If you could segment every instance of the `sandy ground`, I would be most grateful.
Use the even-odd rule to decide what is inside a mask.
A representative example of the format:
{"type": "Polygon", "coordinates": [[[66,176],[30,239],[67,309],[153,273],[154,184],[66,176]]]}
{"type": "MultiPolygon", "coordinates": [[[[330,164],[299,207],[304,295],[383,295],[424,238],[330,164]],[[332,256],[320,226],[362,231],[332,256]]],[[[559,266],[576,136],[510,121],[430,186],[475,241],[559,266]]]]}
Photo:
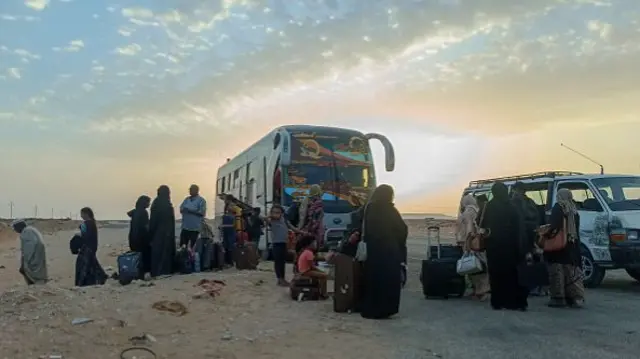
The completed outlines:
{"type": "MultiPolygon", "coordinates": [[[[152,335],[145,344],[156,352],[159,358],[274,358],[289,359],[310,358],[453,359],[536,358],[589,359],[637,358],[640,347],[638,336],[640,331],[640,287],[623,273],[609,272],[602,288],[587,292],[587,308],[581,311],[551,309],[544,306],[544,298],[532,298],[528,313],[498,312],[489,309],[488,305],[467,300],[424,300],[418,279],[419,265],[425,251],[424,231],[412,230],[409,246],[409,283],[403,294],[400,314],[387,321],[365,321],[359,315],[333,314],[331,302],[293,302],[284,290],[275,286],[269,263],[263,263],[260,271],[228,271],[171,277],[153,282],[153,287],[136,283],[123,287],[111,280],[106,286],[78,289],[72,288],[75,257],[68,253],[68,240],[73,232],[65,231],[45,236],[52,284],[42,288],[26,288],[17,272],[17,240],[5,238],[0,247],[0,319],[1,335],[0,358],[27,359],[61,355],[64,359],[118,358],[120,351],[131,345],[130,338],[147,334],[152,335]],[[201,277],[224,280],[227,284],[217,298],[194,299],[199,290],[195,285],[201,277]],[[177,316],[150,308],[153,303],[162,300],[178,300],[189,309],[185,316],[177,316]],[[72,326],[73,318],[91,318],[93,322],[72,326]]],[[[126,226],[112,224],[100,228],[100,259],[104,267],[115,267],[115,255],[123,250],[127,233],[126,226]]],[[[451,240],[450,231],[443,229],[443,238],[451,240]]],[[[137,355],[138,359],[152,357],[137,355]]]]}

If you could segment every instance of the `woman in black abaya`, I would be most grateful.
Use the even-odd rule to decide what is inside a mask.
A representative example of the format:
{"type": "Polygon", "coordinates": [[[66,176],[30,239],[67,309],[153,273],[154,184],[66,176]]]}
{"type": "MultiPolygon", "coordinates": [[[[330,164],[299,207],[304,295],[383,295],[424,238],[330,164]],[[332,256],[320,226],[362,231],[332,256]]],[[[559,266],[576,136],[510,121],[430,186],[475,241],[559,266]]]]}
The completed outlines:
{"type": "Polygon", "coordinates": [[[364,262],[363,269],[363,292],[361,306],[361,316],[370,319],[384,319],[398,313],[402,286],[402,264],[406,262],[407,253],[406,242],[408,231],[407,227],[393,203],[393,189],[387,185],[382,185],[376,188],[365,208],[363,225],[364,229],[362,240],[367,244],[367,258],[364,262]]]}
{"type": "Polygon", "coordinates": [[[151,251],[149,231],[149,215],[147,211],[151,202],[151,198],[145,195],[139,197],[135,205],[135,209],[131,210],[127,214],[131,219],[129,233],[129,241],[130,251],[139,252],[141,257],[141,274],[151,273],[151,251]]]}
{"type": "Polygon", "coordinates": [[[518,265],[524,258],[521,247],[523,227],[518,212],[509,201],[508,189],[504,183],[496,182],[491,189],[493,197],[486,207],[481,228],[490,231],[486,240],[487,263],[491,290],[491,307],[496,310],[504,309],[525,311],[528,307],[527,298],[527,289],[519,285],[517,270],[518,265]]]}
{"type": "Polygon", "coordinates": [[[176,251],[175,230],[175,214],[170,197],[170,190],[168,186],[162,184],[157,191],[157,196],[152,203],[150,211],[150,216],[149,233],[151,240],[151,273],[152,277],[163,275],[168,275],[173,273],[173,265],[176,251]]]}

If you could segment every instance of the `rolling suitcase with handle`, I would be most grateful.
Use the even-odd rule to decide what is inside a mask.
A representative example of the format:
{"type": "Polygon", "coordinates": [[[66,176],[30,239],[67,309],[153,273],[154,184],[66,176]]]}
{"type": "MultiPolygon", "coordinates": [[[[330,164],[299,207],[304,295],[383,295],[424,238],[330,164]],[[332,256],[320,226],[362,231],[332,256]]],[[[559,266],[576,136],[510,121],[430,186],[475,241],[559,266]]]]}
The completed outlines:
{"type": "Polygon", "coordinates": [[[338,313],[350,312],[354,312],[358,311],[358,305],[360,293],[361,279],[361,264],[352,257],[341,253],[334,256],[330,261],[334,266],[334,288],[333,299],[334,311],[338,313]]]}
{"type": "Polygon", "coordinates": [[[434,298],[442,298],[447,299],[452,296],[457,297],[463,297],[466,288],[465,279],[457,273],[457,261],[462,255],[462,247],[451,245],[442,245],[440,240],[439,231],[439,227],[433,226],[428,227],[427,246],[427,259],[423,260],[420,278],[423,288],[423,293],[427,299],[434,298]],[[436,246],[432,245],[434,236],[436,240],[436,246]]]}

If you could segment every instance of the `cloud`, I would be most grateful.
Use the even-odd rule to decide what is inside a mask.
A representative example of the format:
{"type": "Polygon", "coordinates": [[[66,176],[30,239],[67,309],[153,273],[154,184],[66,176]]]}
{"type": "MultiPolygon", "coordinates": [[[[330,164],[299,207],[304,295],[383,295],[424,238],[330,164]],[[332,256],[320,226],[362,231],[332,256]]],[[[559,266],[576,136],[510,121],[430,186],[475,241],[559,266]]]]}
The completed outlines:
{"type": "Polygon", "coordinates": [[[20,69],[16,68],[11,68],[7,69],[7,74],[11,77],[15,79],[21,79],[22,77],[22,75],[20,69]]]}
{"type": "Polygon", "coordinates": [[[154,15],[153,11],[149,9],[143,8],[124,8],[120,11],[124,17],[131,18],[152,18],[154,15]]]}
{"type": "Polygon", "coordinates": [[[121,47],[115,48],[115,52],[121,55],[128,56],[134,56],[139,53],[142,49],[140,45],[136,43],[134,43],[121,47]]]}
{"type": "Polygon", "coordinates": [[[73,40],[69,42],[69,43],[66,47],[62,49],[62,51],[71,52],[77,52],[84,48],[85,46],[84,42],[81,40],[73,40]]]}
{"type": "Polygon", "coordinates": [[[51,0],[25,0],[25,5],[30,8],[37,11],[41,11],[45,9],[49,4],[51,0]]]}

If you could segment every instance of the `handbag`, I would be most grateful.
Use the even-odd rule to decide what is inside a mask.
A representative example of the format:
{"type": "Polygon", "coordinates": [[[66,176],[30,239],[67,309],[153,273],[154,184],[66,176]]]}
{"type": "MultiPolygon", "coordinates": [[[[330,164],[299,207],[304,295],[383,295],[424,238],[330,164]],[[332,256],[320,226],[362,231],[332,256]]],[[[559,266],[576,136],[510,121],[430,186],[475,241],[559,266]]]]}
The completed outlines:
{"type": "Polygon", "coordinates": [[[545,286],[549,285],[549,279],[547,267],[546,263],[542,261],[532,261],[534,260],[524,262],[518,265],[517,269],[518,275],[518,283],[522,286],[526,287],[530,289],[537,287],[545,286]]]}
{"type": "MultiPolygon", "coordinates": [[[[469,248],[473,251],[484,251],[486,248],[485,244],[485,240],[486,234],[480,233],[479,229],[480,229],[478,223],[474,222],[475,227],[477,232],[469,238],[468,243],[469,248]]],[[[482,214],[479,221],[480,225],[482,224],[486,210],[486,203],[482,210],[482,214]]]]}
{"type": "Polygon", "coordinates": [[[480,259],[472,252],[466,252],[457,262],[456,266],[456,270],[459,275],[471,275],[480,273],[484,271],[484,267],[480,259]]]}
{"type": "Polygon", "coordinates": [[[567,223],[566,219],[563,219],[563,228],[557,232],[553,237],[548,237],[549,233],[541,236],[538,244],[541,249],[545,252],[552,252],[559,251],[565,248],[567,244],[567,223]]]}
{"type": "Polygon", "coordinates": [[[366,213],[366,209],[367,207],[365,205],[365,209],[363,213],[363,217],[361,227],[360,236],[360,240],[358,243],[356,252],[355,257],[356,261],[363,262],[367,260],[367,246],[365,242],[364,243],[365,234],[365,230],[366,222],[365,224],[366,213]]]}

